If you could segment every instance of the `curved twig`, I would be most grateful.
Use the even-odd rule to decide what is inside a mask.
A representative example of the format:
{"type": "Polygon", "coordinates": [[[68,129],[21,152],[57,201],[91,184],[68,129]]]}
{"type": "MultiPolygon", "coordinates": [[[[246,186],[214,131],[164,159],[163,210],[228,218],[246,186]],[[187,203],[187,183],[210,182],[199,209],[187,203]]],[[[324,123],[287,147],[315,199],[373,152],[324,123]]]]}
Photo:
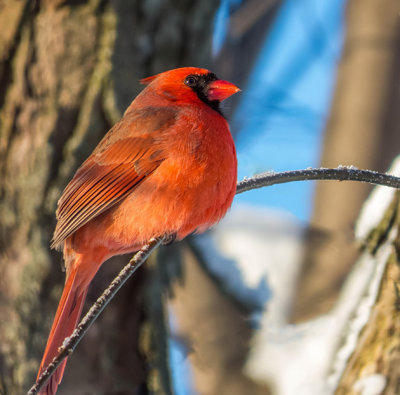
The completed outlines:
{"type": "Polygon", "coordinates": [[[64,359],[72,353],[87,331],[108,304],[127,280],[144,262],[151,253],[163,242],[164,237],[154,238],[134,255],[126,266],[122,269],[118,275],[96,301],[81,321],[70,337],[67,337],[60,348],[58,354],[46,368],[33,386],[32,386],[26,395],[36,395],[43,387],[54,372],[64,359]]]}
{"type": "Polygon", "coordinates": [[[238,183],[237,190],[237,194],[254,189],[272,185],[295,181],[316,180],[358,181],[400,189],[400,178],[388,174],[367,170],[362,170],[358,169],[353,166],[340,166],[337,168],[314,168],[276,173],[272,172],[262,173],[250,178],[244,180],[238,183]]]}
{"type": "MultiPolygon", "coordinates": [[[[58,354],[43,372],[35,384],[32,386],[27,395],[36,395],[65,358],[72,353],[89,328],[126,281],[143,263],[154,249],[155,249],[163,242],[164,237],[160,238],[153,238],[142,249],[138,251],[93,305],[81,321],[70,337],[66,338],[63,344],[60,348],[58,354]]],[[[250,178],[244,180],[238,183],[236,195],[250,190],[272,185],[294,181],[315,180],[336,180],[340,181],[347,180],[363,182],[391,187],[400,189],[400,178],[390,175],[367,170],[360,170],[352,166],[341,166],[335,169],[321,168],[315,168],[277,173],[273,172],[262,173],[250,178]]]]}

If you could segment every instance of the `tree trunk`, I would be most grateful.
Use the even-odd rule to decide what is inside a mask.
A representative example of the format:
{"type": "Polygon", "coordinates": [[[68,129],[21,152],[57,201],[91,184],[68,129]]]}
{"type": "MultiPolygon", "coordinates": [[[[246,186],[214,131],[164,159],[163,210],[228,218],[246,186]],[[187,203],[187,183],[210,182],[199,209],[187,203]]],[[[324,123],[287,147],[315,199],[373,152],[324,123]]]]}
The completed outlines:
{"type": "Polygon", "coordinates": [[[400,372],[399,366],[400,358],[400,272],[399,261],[400,233],[400,196],[397,191],[393,202],[387,210],[380,223],[368,236],[365,249],[378,261],[382,249],[391,248],[391,252],[385,262],[379,262],[385,267],[383,275],[380,281],[378,294],[367,323],[360,334],[354,351],[347,363],[346,367],[336,391],[336,395],[357,395],[365,390],[375,382],[375,388],[378,382],[381,386],[381,390],[373,392],[386,395],[399,394],[400,372]],[[388,239],[392,241],[388,247],[388,239]]]}
{"type": "MultiPolygon", "coordinates": [[[[56,1],[3,0],[0,6],[0,22],[2,29],[0,42],[0,293],[0,393],[5,394],[20,394],[33,383],[62,287],[61,254],[48,249],[55,223],[54,210],[62,190],[75,171],[139,91],[138,79],[180,65],[208,65],[212,18],[218,2],[160,0],[156,2],[147,2],[124,0],[56,1]]],[[[144,320],[153,331],[156,325],[149,321],[153,315],[146,313],[142,284],[147,275],[143,270],[130,282],[89,332],[68,365],[60,394],[107,393],[129,394],[139,392],[148,385],[148,365],[142,354],[147,352],[146,346],[138,344],[144,320]]],[[[92,301],[126,259],[118,258],[105,265],[91,288],[88,301],[92,301]]]]}
{"type": "MultiPolygon", "coordinates": [[[[398,84],[400,75],[399,60],[399,46],[400,34],[398,13],[400,9],[398,0],[386,0],[379,2],[372,0],[349,0],[347,8],[346,22],[346,36],[342,58],[339,66],[336,90],[326,131],[322,159],[322,167],[334,167],[343,164],[381,171],[385,171],[400,149],[400,123],[399,114],[400,98],[398,84]]],[[[353,240],[352,230],[362,204],[371,189],[370,185],[355,183],[318,182],[316,190],[314,214],[311,223],[312,230],[309,236],[293,314],[293,320],[303,320],[325,312],[332,306],[343,282],[358,254],[357,248],[353,240]]]]}

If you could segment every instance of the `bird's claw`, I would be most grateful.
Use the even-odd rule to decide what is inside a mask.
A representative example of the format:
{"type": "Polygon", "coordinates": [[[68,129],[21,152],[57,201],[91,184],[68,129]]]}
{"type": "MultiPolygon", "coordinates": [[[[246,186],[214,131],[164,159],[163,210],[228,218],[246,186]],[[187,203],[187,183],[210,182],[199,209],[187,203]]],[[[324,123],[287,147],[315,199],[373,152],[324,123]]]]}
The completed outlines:
{"type": "Polygon", "coordinates": [[[175,233],[170,233],[172,234],[168,234],[164,235],[162,245],[166,245],[165,246],[172,244],[175,241],[177,234],[175,233]]]}

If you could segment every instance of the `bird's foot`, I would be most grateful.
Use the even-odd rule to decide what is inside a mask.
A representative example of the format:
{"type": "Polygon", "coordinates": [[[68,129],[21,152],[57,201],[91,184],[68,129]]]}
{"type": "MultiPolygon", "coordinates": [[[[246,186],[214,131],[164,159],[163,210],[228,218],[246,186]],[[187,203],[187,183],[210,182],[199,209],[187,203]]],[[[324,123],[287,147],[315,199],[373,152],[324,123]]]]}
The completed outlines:
{"type": "Polygon", "coordinates": [[[176,233],[170,233],[172,234],[167,234],[163,236],[164,238],[162,245],[168,245],[172,244],[175,240],[177,235],[176,233]]]}

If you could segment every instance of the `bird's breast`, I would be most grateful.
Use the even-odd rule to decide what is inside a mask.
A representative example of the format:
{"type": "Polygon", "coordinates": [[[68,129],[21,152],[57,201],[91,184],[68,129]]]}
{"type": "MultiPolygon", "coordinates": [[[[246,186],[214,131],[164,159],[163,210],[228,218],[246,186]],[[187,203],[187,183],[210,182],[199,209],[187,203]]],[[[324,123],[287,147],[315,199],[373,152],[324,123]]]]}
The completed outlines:
{"type": "Polygon", "coordinates": [[[96,221],[101,221],[100,229],[105,229],[104,237],[112,249],[118,249],[118,245],[131,245],[136,247],[145,243],[152,237],[175,232],[180,239],[195,231],[202,231],[219,221],[229,208],[236,190],[237,166],[234,144],[227,124],[224,118],[219,115],[210,119],[183,114],[169,132],[163,136],[160,147],[166,156],[158,168],[150,175],[129,195],[122,201],[100,216],[96,221]]]}

